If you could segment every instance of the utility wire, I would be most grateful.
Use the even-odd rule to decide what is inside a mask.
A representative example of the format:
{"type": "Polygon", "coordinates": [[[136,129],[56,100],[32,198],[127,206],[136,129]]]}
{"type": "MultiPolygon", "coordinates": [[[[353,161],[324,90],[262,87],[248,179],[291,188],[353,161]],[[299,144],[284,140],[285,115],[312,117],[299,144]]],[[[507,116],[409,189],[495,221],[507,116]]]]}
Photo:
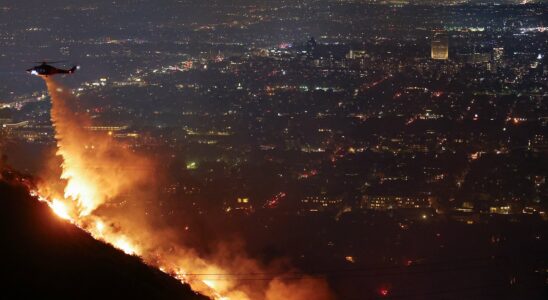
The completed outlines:
{"type": "Polygon", "coordinates": [[[178,273],[174,275],[197,276],[232,277],[239,277],[238,280],[266,280],[278,277],[291,278],[301,278],[307,276],[344,275],[348,277],[392,276],[406,274],[416,274],[457,271],[492,267],[496,267],[497,259],[490,257],[487,258],[474,258],[458,260],[446,261],[418,264],[406,266],[369,267],[346,269],[336,269],[318,270],[306,272],[300,271],[278,272],[261,272],[239,273],[178,273]],[[457,264],[461,264],[457,267],[447,267],[443,268],[444,265],[457,264]],[[466,262],[478,262],[483,264],[475,264],[461,265],[466,262]],[[424,269],[430,267],[439,267],[435,269],[424,269]],[[391,270],[399,270],[401,271],[383,272],[391,270]],[[247,276],[250,278],[245,278],[247,276]]]}

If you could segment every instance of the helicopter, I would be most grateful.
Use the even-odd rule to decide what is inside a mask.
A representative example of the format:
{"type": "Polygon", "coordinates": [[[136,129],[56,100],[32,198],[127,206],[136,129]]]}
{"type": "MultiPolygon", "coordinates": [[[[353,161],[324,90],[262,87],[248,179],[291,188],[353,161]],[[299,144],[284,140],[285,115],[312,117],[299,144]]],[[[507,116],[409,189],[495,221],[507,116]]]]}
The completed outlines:
{"type": "Polygon", "coordinates": [[[60,63],[64,61],[54,61],[50,62],[44,61],[41,62],[35,62],[38,63],[42,63],[39,65],[34,67],[27,70],[26,71],[31,74],[33,75],[42,76],[46,77],[58,74],[73,74],[80,67],[76,65],[69,69],[62,69],[55,67],[49,64],[51,64],[60,63]]]}

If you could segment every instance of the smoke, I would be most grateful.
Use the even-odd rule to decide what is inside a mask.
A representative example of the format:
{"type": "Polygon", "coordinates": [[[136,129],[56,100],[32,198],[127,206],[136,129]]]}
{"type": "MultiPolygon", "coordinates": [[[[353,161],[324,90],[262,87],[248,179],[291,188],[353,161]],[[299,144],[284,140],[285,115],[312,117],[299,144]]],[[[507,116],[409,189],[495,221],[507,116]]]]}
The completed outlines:
{"type": "Polygon", "coordinates": [[[92,123],[87,115],[78,113],[71,107],[78,101],[70,90],[58,84],[52,78],[46,78],[46,84],[52,100],[51,118],[55,128],[57,144],[57,163],[61,159],[61,178],[50,178],[56,172],[48,172],[39,187],[39,193],[57,214],[86,230],[96,238],[109,243],[127,253],[140,256],[144,262],[157,268],[190,285],[192,289],[214,299],[249,300],[253,299],[276,300],[303,300],[312,299],[327,300],[332,299],[327,283],[321,279],[301,276],[292,280],[286,263],[272,263],[265,265],[248,257],[239,242],[218,242],[217,250],[205,257],[193,249],[183,245],[180,232],[166,225],[158,225],[153,209],[148,203],[157,203],[157,170],[154,162],[140,154],[136,153],[127,145],[113,139],[108,133],[89,130],[92,123]]]}
{"type": "Polygon", "coordinates": [[[133,153],[124,145],[116,142],[107,134],[87,131],[85,127],[91,126],[90,120],[84,116],[78,115],[71,110],[69,101],[75,101],[69,90],[58,85],[50,76],[45,80],[52,100],[51,118],[55,127],[58,146],[58,155],[63,159],[61,179],[66,179],[67,183],[64,193],[64,198],[71,198],[77,201],[80,215],[84,216],[89,214],[102,204],[109,200],[114,198],[127,191],[143,185],[151,178],[150,173],[152,165],[148,160],[133,153]]]}
{"type": "Polygon", "coordinates": [[[305,299],[326,300],[333,299],[331,298],[329,288],[325,282],[314,278],[306,278],[299,279],[295,281],[285,281],[282,279],[274,279],[269,284],[265,299],[268,300],[277,300],[281,299],[288,300],[301,300],[305,299]]]}

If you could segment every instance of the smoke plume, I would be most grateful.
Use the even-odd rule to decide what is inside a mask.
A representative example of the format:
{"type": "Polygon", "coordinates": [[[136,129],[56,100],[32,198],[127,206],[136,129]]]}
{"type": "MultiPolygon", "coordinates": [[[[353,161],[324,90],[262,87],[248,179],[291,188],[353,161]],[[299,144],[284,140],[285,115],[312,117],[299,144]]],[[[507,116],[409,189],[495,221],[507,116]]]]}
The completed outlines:
{"type": "Polygon", "coordinates": [[[94,132],[84,129],[91,126],[90,120],[86,116],[78,115],[70,109],[70,103],[74,98],[70,91],[58,85],[49,77],[45,80],[52,100],[51,118],[54,125],[58,147],[58,154],[63,160],[61,178],[66,180],[67,184],[64,193],[64,197],[73,199],[77,202],[79,214],[83,216],[90,214],[98,207],[110,199],[112,199],[129,190],[145,184],[148,179],[153,178],[149,173],[153,165],[148,160],[133,153],[123,145],[114,141],[111,137],[103,133],[94,132]]]}
{"type": "Polygon", "coordinates": [[[321,279],[300,276],[296,279],[283,272],[284,268],[263,264],[246,256],[239,245],[219,242],[218,252],[203,257],[193,249],[184,246],[176,229],[153,222],[154,214],[146,203],[157,201],[155,193],[155,164],[148,158],[135,152],[127,145],[116,140],[107,132],[90,130],[92,123],[88,116],[79,113],[72,107],[77,100],[70,90],[60,85],[48,76],[46,82],[52,103],[51,117],[55,130],[58,149],[57,154],[61,161],[61,178],[45,178],[38,191],[41,198],[48,203],[59,216],[86,230],[96,238],[111,244],[129,254],[140,256],[144,262],[157,268],[190,285],[194,290],[214,299],[251,300],[259,299],[270,300],[303,300],[314,299],[325,300],[332,299],[326,282],[321,279]],[[251,278],[257,274],[276,274],[275,276],[251,278]],[[59,192],[57,186],[62,186],[63,190],[59,192]],[[119,209],[108,209],[112,207],[123,207],[119,209]]]}

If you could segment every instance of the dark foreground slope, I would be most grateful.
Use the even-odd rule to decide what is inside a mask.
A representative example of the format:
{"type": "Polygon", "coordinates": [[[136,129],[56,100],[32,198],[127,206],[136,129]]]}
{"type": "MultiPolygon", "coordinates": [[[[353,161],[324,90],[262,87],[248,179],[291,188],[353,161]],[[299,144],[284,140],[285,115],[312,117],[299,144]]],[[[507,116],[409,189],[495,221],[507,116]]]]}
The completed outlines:
{"type": "Polygon", "coordinates": [[[99,242],[78,228],[57,218],[46,205],[30,197],[24,187],[15,187],[0,180],[0,285],[2,289],[1,299],[197,299],[208,299],[192,292],[189,287],[162,273],[143,264],[138,258],[126,255],[106,244],[99,242]]]}

